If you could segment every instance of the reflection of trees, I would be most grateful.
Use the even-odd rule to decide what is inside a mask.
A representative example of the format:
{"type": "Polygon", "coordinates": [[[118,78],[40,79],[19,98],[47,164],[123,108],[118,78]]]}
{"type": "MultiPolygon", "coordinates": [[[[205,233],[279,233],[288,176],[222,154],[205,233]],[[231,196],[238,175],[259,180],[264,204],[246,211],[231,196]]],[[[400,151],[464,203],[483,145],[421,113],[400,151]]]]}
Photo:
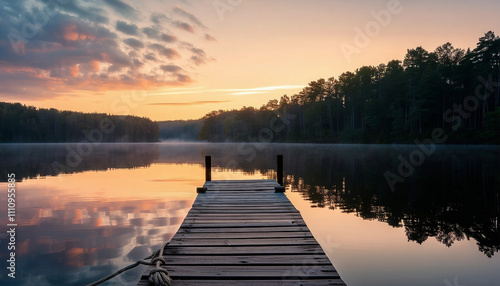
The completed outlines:
{"type": "MultiPolygon", "coordinates": [[[[203,164],[203,155],[213,155],[213,166],[250,173],[257,172],[273,178],[277,154],[285,154],[286,184],[291,185],[293,191],[299,192],[316,206],[339,210],[357,215],[366,219],[381,221],[395,227],[404,227],[409,240],[422,244],[431,236],[447,246],[464,239],[476,239],[480,251],[491,257],[500,249],[500,237],[498,225],[500,209],[500,161],[500,151],[496,148],[475,148],[473,155],[470,148],[455,147],[439,148],[435,154],[426,158],[425,164],[403,183],[397,183],[395,192],[391,192],[383,175],[386,170],[397,170],[399,154],[406,158],[415,147],[366,146],[352,145],[259,145],[242,144],[150,144],[146,145],[136,144],[101,144],[72,171],[103,170],[111,168],[130,168],[146,166],[153,163],[178,163],[203,164]]],[[[34,145],[30,147],[5,145],[0,146],[0,180],[5,181],[7,173],[15,172],[18,177],[23,178],[39,176],[56,175],[51,165],[55,161],[64,162],[67,152],[65,144],[57,145],[34,145]]]]}
{"type": "Polygon", "coordinates": [[[498,221],[500,209],[499,195],[500,177],[497,171],[500,167],[498,150],[492,149],[474,154],[468,153],[467,149],[451,148],[439,151],[431,157],[426,158],[425,164],[403,183],[396,185],[396,191],[391,193],[383,175],[385,171],[397,168],[399,154],[407,155],[412,149],[382,152],[375,150],[363,153],[353,147],[347,152],[325,151],[320,148],[311,154],[295,157],[287,167],[288,175],[285,183],[291,186],[293,191],[299,192],[316,206],[342,210],[344,212],[353,213],[365,219],[383,221],[394,227],[404,227],[409,240],[423,244],[430,236],[449,247],[455,242],[467,239],[473,239],[477,242],[479,250],[491,258],[500,248],[500,231],[498,227],[498,221]]]}
{"type": "Polygon", "coordinates": [[[42,176],[54,176],[60,173],[76,173],[91,170],[105,170],[113,168],[131,168],[148,166],[158,159],[158,148],[153,144],[148,144],[146,148],[141,144],[102,144],[90,146],[91,150],[86,156],[80,156],[81,160],[78,164],[72,165],[68,164],[67,157],[73,151],[77,150],[78,144],[33,144],[31,145],[4,145],[0,146],[0,156],[2,159],[0,162],[0,181],[7,181],[7,174],[15,173],[17,180],[42,176]]]}

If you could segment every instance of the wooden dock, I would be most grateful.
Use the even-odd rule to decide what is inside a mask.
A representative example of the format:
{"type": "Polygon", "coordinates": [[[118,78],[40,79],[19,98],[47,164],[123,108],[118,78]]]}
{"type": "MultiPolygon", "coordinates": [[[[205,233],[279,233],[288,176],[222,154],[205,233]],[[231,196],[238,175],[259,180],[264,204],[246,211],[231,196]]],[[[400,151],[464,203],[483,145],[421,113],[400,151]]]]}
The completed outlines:
{"type": "MultiPolygon", "coordinates": [[[[198,194],[193,206],[177,232],[165,250],[166,267],[173,281],[172,285],[345,285],[330,261],[309,230],[299,212],[288,199],[284,193],[276,193],[274,188],[280,186],[275,180],[247,180],[245,181],[210,181],[205,183],[206,192],[198,194]]],[[[138,285],[148,285],[149,268],[144,274],[138,285]]]]}

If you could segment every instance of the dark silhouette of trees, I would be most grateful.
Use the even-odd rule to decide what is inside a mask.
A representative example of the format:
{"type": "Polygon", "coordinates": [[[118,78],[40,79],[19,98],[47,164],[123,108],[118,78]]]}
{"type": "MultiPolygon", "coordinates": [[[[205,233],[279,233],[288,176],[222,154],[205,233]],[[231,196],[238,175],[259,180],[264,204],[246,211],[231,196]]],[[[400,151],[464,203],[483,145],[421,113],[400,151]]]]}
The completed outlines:
{"type": "Polygon", "coordinates": [[[41,109],[16,103],[8,103],[0,102],[0,142],[5,143],[13,142],[18,143],[43,142],[78,142],[86,140],[90,142],[154,142],[158,141],[159,133],[158,125],[149,119],[132,116],[115,116],[98,113],[85,113],[65,111],[59,111],[55,109],[41,109]]]}
{"type": "Polygon", "coordinates": [[[435,128],[441,128],[449,134],[447,143],[457,143],[468,144],[479,143],[498,144],[500,140],[500,38],[490,31],[480,38],[476,48],[472,51],[455,48],[450,42],[437,47],[432,53],[421,47],[409,49],[403,61],[394,60],[378,66],[364,66],[352,72],[344,72],[338,78],[320,79],[311,82],[297,94],[270,101],[259,109],[245,107],[240,110],[224,111],[220,110],[209,113],[203,118],[204,124],[200,133],[200,139],[211,141],[259,141],[259,132],[271,128],[279,114],[288,114],[285,130],[273,130],[272,142],[305,142],[406,143],[413,143],[415,139],[429,138],[435,128]]]}

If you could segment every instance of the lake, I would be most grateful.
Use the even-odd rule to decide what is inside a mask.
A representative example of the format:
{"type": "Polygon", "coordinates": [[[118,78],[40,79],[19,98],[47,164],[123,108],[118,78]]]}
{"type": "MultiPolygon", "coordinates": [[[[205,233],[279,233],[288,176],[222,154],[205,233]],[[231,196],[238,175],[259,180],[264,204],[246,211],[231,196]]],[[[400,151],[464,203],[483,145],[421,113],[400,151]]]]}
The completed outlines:
{"type": "MultiPolygon", "coordinates": [[[[286,194],[301,213],[310,229],[348,285],[445,285],[500,285],[500,234],[499,225],[500,203],[500,148],[492,146],[429,146],[423,149],[413,145],[346,145],[156,143],[152,144],[103,144],[92,146],[73,144],[0,144],[0,187],[3,191],[0,200],[1,223],[0,228],[0,285],[83,285],[99,279],[123,267],[147,256],[174,235],[196,197],[196,188],[204,184],[204,156],[212,155],[213,179],[262,179],[275,178],[276,155],[284,154],[286,194]],[[7,277],[8,241],[7,201],[8,175],[14,173],[16,180],[16,279],[7,277]]],[[[135,285],[145,268],[140,266],[102,285],[135,285]]]]}

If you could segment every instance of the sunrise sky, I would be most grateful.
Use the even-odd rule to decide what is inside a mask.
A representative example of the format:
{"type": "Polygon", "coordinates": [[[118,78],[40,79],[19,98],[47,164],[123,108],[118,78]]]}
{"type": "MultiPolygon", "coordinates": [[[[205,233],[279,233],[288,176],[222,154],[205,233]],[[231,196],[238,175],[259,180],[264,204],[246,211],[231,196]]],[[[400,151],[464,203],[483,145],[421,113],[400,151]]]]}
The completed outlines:
{"type": "Polygon", "coordinates": [[[446,42],[450,42],[456,47],[473,49],[481,36],[489,30],[500,33],[499,9],[500,2],[496,0],[465,1],[461,0],[383,1],[354,0],[350,1],[322,0],[154,0],[147,1],[119,0],[18,0],[2,2],[0,9],[0,101],[17,102],[38,107],[78,111],[145,116],[155,120],[196,119],[213,110],[240,108],[244,106],[259,107],[270,99],[279,98],[284,94],[293,95],[310,81],[339,75],[345,71],[353,71],[363,65],[377,65],[393,59],[402,60],[408,48],[422,46],[429,51],[446,42]],[[368,38],[361,39],[358,33],[368,27],[368,38]],[[342,50],[348,47],[356,48],[348,57],[342,50]]]}

